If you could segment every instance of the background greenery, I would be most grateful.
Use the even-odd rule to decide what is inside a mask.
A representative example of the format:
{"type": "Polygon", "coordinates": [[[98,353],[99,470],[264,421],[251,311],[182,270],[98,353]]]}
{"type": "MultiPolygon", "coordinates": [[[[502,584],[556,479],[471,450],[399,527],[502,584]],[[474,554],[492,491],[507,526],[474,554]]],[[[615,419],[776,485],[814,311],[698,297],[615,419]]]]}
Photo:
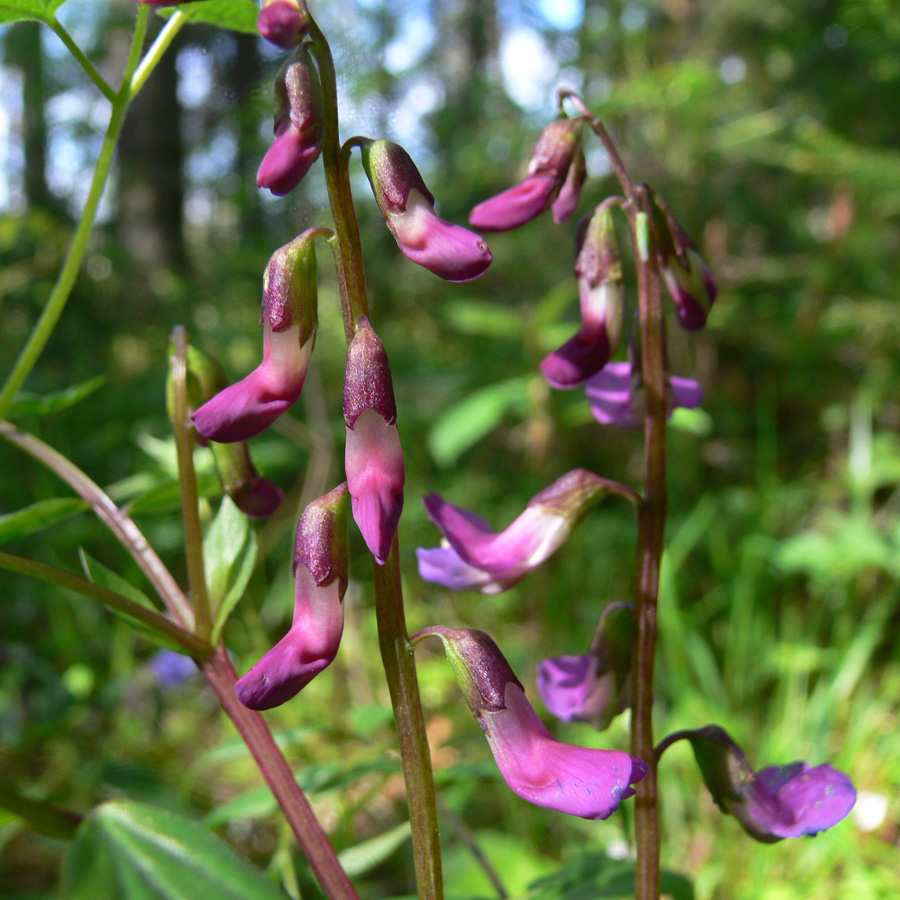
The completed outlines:
{"type": "MultiPolygon", "coordinates": [[[[730,730],[755,764],[826,759],[853,776],[865,810],[887,803],[883,819],[852,818],[817,839],[756,845],[714,807],[682,745],[669,752],[660,768],[665,866],[691,878],[698,898],[890,898],[900,891],[897,625],[900,620],[900,422],[897,308],[900,220],[900,25],[886,0],[579,2],[339,0],[313,6],[338,58],[345,136],[358,132],[401,140],[416,157],[445,217],[461,223],[476,202],[517,180],[560,83],[578,88],[609,124],[634,174],[659,188],[701,246],[721,290],[706,331],[690,338],[670,328],[672,368],[705,386],[703,412],[676,418],[670,430],[670,519],[661,608],[657,733],[716,722],[730,730]]],[[[255,170],[268,142],[276,55],[255,39],[191,25],[135,104],[88,258],[66,313],[27,388],[43,396],[102,375],[103,385],[75,406],[20,402],[13,419],[70,456],[122,502],[150,493],[139,523],[176,572],[184,576],[173,491],[174,451],[163,405],[167,338],[178,322],[237,379],[258,362],[260,276],[270,253],[304,227],[329,220],[318,166],[291,197],[274,202],[256,192],[255,170]]],[[[545,655],[584,652],[602,604],[630,595],[634,536],[631,512],[610,500],[543,569],[500,597],[447,593],[418,579],[413,549],[438,541],[419,499],[434,490],[503,527],[541,487],[576,465],[637,485],[641,439],[593,423],[582,391],[550,392],[536,366],[575,328],[572,229],[543,219],[490,241],[496,261],[484,277],[469,285],[447,285],[401,258],[357,168],[358,202],[375,325],[391,355],[409,480],[401,536],[410,624],[470,625],[492,632],[534,697],[534,665],[545,655]]],[[[40,798],[83,811],[108,798],[135,797],[206,822],[289,890],[314,895],[305,867],[245,751],[199,678],[167,689],[148,668],[155,649],[86,600],[4,573],[0,625],[0,753],[5,777],[40,798]]],[[[55,38],[33,23],[1,29],[5,156],[0,223],[0,355],[7,370],[51,290],[105,122],[103,103],[55,38]]],[[[383,837],[354,856],[363,897],[393,897],[413,890],[401,783],[375,638],[368,562],[355,533],[346,632],[337,662],[294,701],[269,715],[340,849],[383,837]]],[[[565,864],[570,878],[534,885],[532,896],[603,896],[583,867],[627,852],[629,808],[606,823],[583,822],[530,807],[505,790],[442,658],[426,645],[418,654],[441,797],[448,891],[459,898],[494,895],[465,843],[470,829],[515,895],[565,864]]],[[[343,341],[333,276],[322,256],[319,335],[309,380],[297,408],[251,446],[260,469],[290,492],[283,512],[259,530],[261,559],[225,636],[242,672],[282,633],[290,616],[289,544],[298,506],[341,479],[343,341]]],[[[54,896],[65,847],[0,813],[0,895],[54,896]]],[[[88,515],[3,548],[77,571],[79,548],[146,590],[136,569],[88,515]]],[[[70,1],[61,17],[103,71],[117,72],[134,5],[70,1]]],[[[8,446],[0,447],[0,513],[66,494],[56,479],[8,446]]],[[[550,724],[564,741],[626,747],[626,716],[602,736],[581,725],[550,724]]],[[[583,213],[614,189],[601,152],[590,144],[583,213]]],[[[212,483],[205,514],[219,505],[212,483]]]]}

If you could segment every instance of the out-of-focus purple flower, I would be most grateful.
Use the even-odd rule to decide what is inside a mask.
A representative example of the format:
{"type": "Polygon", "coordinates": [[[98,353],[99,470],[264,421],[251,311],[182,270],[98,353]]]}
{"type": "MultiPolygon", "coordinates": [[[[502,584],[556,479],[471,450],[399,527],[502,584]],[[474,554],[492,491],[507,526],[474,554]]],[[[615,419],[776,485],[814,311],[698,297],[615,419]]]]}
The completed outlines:
{"type": "Polygon", "coordinates": [[[347,485],[343,484],[307,506],[299,521],[294,560],[295,600],[292,626],[286,635],[236,683],[236,696],[245,706],[260,710],[274,708],[292,698],[335,658],[341,639],[344,619],[343,600],[348,578],[346,525],[347,485]]]}
{"type": "Polygon", "coordinates": [[[276,196],[284,196],[296,187],[318,157],[321,150],[322,123],[321,104],[321,88],[306,45],[301,43],[276,76],[275,93],[274,143],[262,160],[257,177],[258,187],[269,189],[276,196]]]}
{"type": "Polygon", "coordinates": [[[401,251],[409,259],[448,281],[463,282],[479,277],[491,263],[492,255],[485,241],[478,235],[460,226],[449,223],[439,218],[434,211],[434,197],[427,188],[413,160],[401,146],[390,141],[357,138],[356,142],[361,150],[363,164],[380,210],[401,251]]]}
{"type": "Polygon", "coordinates": [[[180,687],[193,676],[198,674],[196,663],[188,656],[169,649],[163,648],[156,653],[149,662],[148,666],[160,687],[165,690],[180,687]]]}
{"type": "Polygon", "coordinates": [[[584,117],[558,119],[545,128],[539,138],[531,157],[524,181],[477,205],[470,213],[469,222],[475,227],[489,231],[506,231],[523,225],[544,211],[559,193],[557,201],[554,205],[554,219],[559,223],[569,217],[577,206],[578,193],[584,180],[583,153],[579,156],[584,117]]]}
{"type": "Polygon", "coordinates": [[[271,0],[265,2],[257,20],[257,29],[262,37],[282,49],[292,49],[300,43],[308,27],[308,10],[303,0],[271,0]]]}
{"type": "MultiPolygon", "coordinates": [[[[594,417],[603,424],[611,424],[630,429],[642,428],[645,403],[644,389],[638,375],[633,375],[632,366],[629,362],[608,363],[600,372],[589,379],[586,385],[586,392],[594,417]]],[[[699,384],[693,380],[675,376],[668,376],[667,413],[670,417],[675,408],[697,408],[702,400],[702,390],[699,384]]]]}
{"type": "Polygon", "coordinates": [[[856,793],[850,777],[827,764],[812,767],[806,762],[801,761],[782,766],[769,766],[755,773],[740,748],[722,728],[712,725],[697,730],[679,732],[666,738],[661,746],[660,752],[680,738],[689,740],[704,780],[714,799],[723,811],[735,817],[749,835],[762,842],[773,843],[782,839],[814,835],[837,824],[849,813],[855,803],[856,793]]]}
{"type": "Polygon", "coordinates": [[[562,743],[554,739],[527,699],[522,686],[494,641],[482,631],[457,630],[436,626],[419,632],[414,642],[431,635],[442,638],[447,655],[476,720],[484,731],[499,769],[510,788],[518,795],[533,804],[588,819],[606,819],[617,809],[620,801],[635,794],[631,786],[641,780],[647,772],[646,763],[624,752],[590,749],[562,743]]]}
{"type": "Polygon", "coordinates": [[[262,322],[264,329],[263,362],[244,379],[220,392],[198,409],[192,417],[196,430],[207,439],[220,442],[246,440],[258,434],[295,403],[301,392],[307,372],[317,324],[316,269],[314,241],[318,229],[310,229],[272,255],[264,276],[262,322]]]}
{"type": "Polygon", "coordinates": [[[497,533],[480,517],[445,501],[436,493],[423,498],[428,515],[441,531],[449,546],[432,549],[418,548],[419,574],[425,579],[452,589],[473,588],[487,594],[501,593],[511,587],[558,549],[592,506],[599,502],[606,490],[604,482],[587,470],[579,469],[568,473],[530,500],[526,510],[504,531],[497,533]]]}
{"type": "Polygon", "coordinates": [[[663,198],[650,188],[654,223],[656,232],[659,264],[665,285],[676,306],[679,322],[686,330],[693,331],[700,330],[705,326],[709,312],[718,292],[708,266],[700,254],[694,242],[681,225],[663,198]]]}
{"type": "Polygon", "coordinates": [[[549,711],[564,721],[591,722],[599,731],[607,728],[614,718],[628,707],[631,701],[631,633],[633,607],[631,603],[617,602],[608,605],[601,615],[596,635],[590,653],[583,655],[554,657],[538,664],[537,688],[549,711]]]}
{"type": "Polygon", "coordinates": [[[345,465],[354,518],[370,551],[380,565],[384,564],[389,554],[402,510],[405,479],[405,466],[396,423],[396,407],[388,358],[383,344],[372,328],[366,316],[359,319],[357,332],[349,345],[345,373],[343,410],[346,427],[345,465]]]}
{"type": "Polygon", "coordinates": [[[611,211],[608,207],[599,206],[588,223],[577,259],[575,268],[578,284],[582,325],[577,333],[542,361],[541,369],[550,384],[557,389],[571,389],[581,384],[604,367],[619,345],[622,335],[624,294],[621,266],[611,211]]]}

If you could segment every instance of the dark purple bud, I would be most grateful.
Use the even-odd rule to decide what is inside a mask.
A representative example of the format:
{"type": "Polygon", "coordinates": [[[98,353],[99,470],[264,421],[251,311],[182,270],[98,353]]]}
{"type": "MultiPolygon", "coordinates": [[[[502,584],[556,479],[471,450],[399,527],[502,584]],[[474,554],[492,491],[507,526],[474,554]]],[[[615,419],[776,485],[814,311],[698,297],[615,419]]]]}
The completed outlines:
{"type": "Polygon", "coordinates": [[[490,250],[480,236],[460,226],[449,223],[439,218],[434,211],[434,197],[428,190],[414,162],[400,145],[384,140],[356,139],[362,153],[363,165],[386,224],[406,257],[446,280],[453,282],[469,281],[482,275],[492,261],[490,250]]]}
{"type": "Polygon", "coordinates": [[[558,742],[548,731],[527,699],[523,688],[497,646],[489,636],[479,631],[450,629],[437,626],[424,630],[414,637],[414,643],[432,634],[442,639],[447,655],[476,720],[484,731],[499,769],[510,788],[522,798],[537,805],[588,819],[605,819],[617,809],[619,801],[636,793],[630,786],[645,777],[647,765],[623,752],[583,748],[558,742]]]}
{"type": "Polygon", "coordinates": [[[257,28],[261,36],[276,46],[288,50],[292,49],[300,43],[308,27],[308,10],[303,0],[269,0],[263,7],[257,19],[257,28]]]}
{"type": "Polygon", "coordinates": [[[258,186],[269,189],[275,195],[282,196],[294,190],[320,154],[322,133],[321,88],[307,45],[301,44],[279,72],[275,82],[275,98],[276,102],[274,126],[275,141],[261,163],[257,178],[258,186]]]}
{"type": "Polygon", "coordinates": [[[403,489],[405,482],[405,469],[401,445],[396,425],[396,412],[390,368],[384,345],[375,333],[366,317],[360,317],[358,329],[348,348],[344,388],[344,416],[346,427],[345,469],[352,501],[353,516],[371,552],[379,564],[383,565],[389,554],[403,505],[403,489]]]}
{"type": "Polygon", "coordinates": [[[746,832],[760,842],[773,843],[782,839],[814,835],[837,824],[849,813],[855,803],[856,791],[848,776],[826,764],[813,767],[802,761],[783,766],[769,766],[755,773],[740,748],[722,728],[712,725],[698,730],[679,732],[664,741],[664,748],[679,739],[689,739],[703,778],[715,801],[723,811],[736,817],[746,832]]]}
{"type": "Polygon", "coordinates": [[[242,441],[228,443],[211,442],[211,447],[219,478],[225,491],[239,509],[251,518],[268,518],[278,510],[284,498],[284,492],[270,481],[260,476],[252,462],[247,445],[242,441]]]}
{"type": "Polygon", "coordinates": [[[295,598],[293,621],[290,630],[260,661],[238,680],[236,687],[237,698],[246,706],[260,710],[274,708],[292,698],[335,659],[342,635],[344,614],[342,601],[347,582],[346,511],[347,487],[342,485],[309,505],[300,519],[294,558],[295,598]]]}

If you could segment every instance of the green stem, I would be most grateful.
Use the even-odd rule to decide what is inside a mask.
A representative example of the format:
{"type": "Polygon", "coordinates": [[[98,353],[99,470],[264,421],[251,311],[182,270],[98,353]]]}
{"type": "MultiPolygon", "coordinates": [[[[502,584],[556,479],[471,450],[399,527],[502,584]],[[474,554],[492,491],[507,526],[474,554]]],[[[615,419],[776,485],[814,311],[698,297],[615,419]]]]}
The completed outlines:
{"type": "Polygon", "coordinates": [[[133,100],[179,32],[188,19],[183,12],[179,11],[174,13],[160,32],[134,72],[129,84],[129,100],[133,100]]]}
{"type": "Polygon", "coordinates": [[[339,129],[336,78],[332,55],[327,40],[310,16],[309,32],[312,42],[312,51],[317,61],[323,99],[323,140],[322,153],[327,189],[335,226],[335,238],[332,244],[344,317],[345,332],[349,343],[356,331],[356,322],[362,315],[368,315],[368,300],[360,237],[349,177],[350,148],[341,148],[339,129]]]}
{"type": "Polygon", "coordinates": [[[637,786],[635,817],[636,849],[636,900],[658,900],[660,888],[659,856],[660,852],[657,782],[657,762],[653,741],[653,690],[659,580],[667,506],[666,461],[666,382],[664,356],[663,322],[659,272],[652,245],[644,256],[639,251],[639,232],[647,226],[639,220],[649,213],[646,195],[642,193],[637,199],[642,209],[630,217],[635,248],[640,302],[640,328],[642,376],[646,394],[645,435],[645,492],[638,509],[638,531],[634,593],[635,623],[632,650],[634,681],[632,700],[632,754],[648,763],[649,772],[637,786]]]}
{"type": "Polygon", "coordinates": [[[203,639],[208,639],[212,629],[212,620],[204,566],[202,529],[200,523],[196,474],[193,462],[193,442],[189,427],[187,395],[187,346],[185,330],[182,326],[176,326],[173,332],[174,355],[171,360],[172,373],[173,401],[172,420],[176,449],[189,585],[195,620],[195,633],[203,639]]]}
{"type": "Polygon", "coordinates": [[[86,252],[91,232],[109,172],[129,101],[128,86],[138,60],[146,29],[148,11],[146,6],[140,5],[131,48],[123,77],[123,86],[113,99],[111,112],[84,208],[62,268],[41,315],[7,379],[0,396],[0,420],[7,415],[17,392],[21,389],[50,338],[69,298],[86,252]]]}
{"type": "Polygon", "coordinates": [[[193,612],[187,599],[170,573],[131,518],[119,510],[106,493],[81,470],[65,457],[39,439],[18,429],[10,422],[0,422],[0,436],[39,461],[72,487],[75,492],[90,504],[95,514],[113,533],[143,571],[178,624],[189,630],[193,629],[193,612]]]}
{"type": "Polygon", "coordinates": [[[52,804],[28,797],[4,780],[0,778],[0,807],[11,812],[23,820],[38,833],[63,840],[72,840],[82,817],[76,813],[62,809],[52,804]]]}
{"type": "MultiPolygon", "coordinates": [[[[384,567],[374,564],[374,580],[379,641],[397,727],[399,746],[407,788],[418,891],[421,900],[443,900],[441,852],[437,810],[430,755],[419,694],[414,658],[406,630],[400,574],[398,541],[395,535],[390,555],[384,567]]],[[[324,35],[310,16],[309,32],[321,82],[324,109],[323,158],[327,188],[335,225],[335,237],[332,243],[347,339],[354,337],[358,317],[369,314],[361,244],[348,173],[349,150],[340,147],[336,81],[332,55],[324,35]]]]}
{"type": "Polygon", "coordinates": [[[330,900],[359,900],[356,890],[344,871],[328,838],[314,814],[288,763],[260,714],[242,705],[237,699],[235,692],[235,673],[224,648],[219,648],[215,655],[202,662],[201,671],[212,688],[246,744],[290,825],[320,884],[330,900]]]}
{"type": "Polygon", "coordinates": [[[404,614],[399,564],[398,542],[396,536],[384,567],[374,563],[376,611],[380,649],[391,696],[408,795],[417,883],[421,900],[440,900],[443,895],[440,837],[430,755],[417,681],[413,646],[409,643],[404,614]]]}
{"type": "Polygon", "coordinates": [[[71,54],[105,97],[112,103],[116,102],[117,96],[115,91],[103,77],[60,22],[54,15],[47,23],[62,41],[71,54]]]}
{"type": "Polygon", "coordinates": [[[111,609],[140,622],[161,635],[181,645],[191,655],[198,658],[207,656],[214,651],[211,645],[152,609],[148,609],[113,591],[57,567],[9,554],[0,551],[0,568],[39,579],[98,601],[111,609]]]}

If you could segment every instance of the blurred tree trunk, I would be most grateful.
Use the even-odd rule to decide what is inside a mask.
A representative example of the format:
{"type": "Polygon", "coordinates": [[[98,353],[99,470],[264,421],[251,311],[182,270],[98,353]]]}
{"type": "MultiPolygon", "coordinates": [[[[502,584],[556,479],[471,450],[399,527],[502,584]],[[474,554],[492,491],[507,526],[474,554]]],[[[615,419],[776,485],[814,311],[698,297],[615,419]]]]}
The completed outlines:
{"type": "Polygon", "coordinates": [[[22,80],[24,182],[24,193],[28,206],[49,208],[53,205],[46,178],[47,146],[47,126],[45,114],[46,96],[41,38],[42,25],[34,21],[23,21],[8,29],[5,42],[5,56],[8,64],[20,69],[22,80]]]}
{"type": "MultiPolygon", "coordinates": [[[[184,186],[182,173],[183,151],[181,128],[181,109],[177,94],[178,78],[176,67],[177,42],[163,57],[129,109],[119,144],[119,213],[116,225],[116,236],[127,248],[141,270],[149,272],[159,269],[185,270],[187,262],[183,235],[184,186]]],[[[159,18],[153,16],[150,21],[148,45],[160,28],[159,18]]]]}

